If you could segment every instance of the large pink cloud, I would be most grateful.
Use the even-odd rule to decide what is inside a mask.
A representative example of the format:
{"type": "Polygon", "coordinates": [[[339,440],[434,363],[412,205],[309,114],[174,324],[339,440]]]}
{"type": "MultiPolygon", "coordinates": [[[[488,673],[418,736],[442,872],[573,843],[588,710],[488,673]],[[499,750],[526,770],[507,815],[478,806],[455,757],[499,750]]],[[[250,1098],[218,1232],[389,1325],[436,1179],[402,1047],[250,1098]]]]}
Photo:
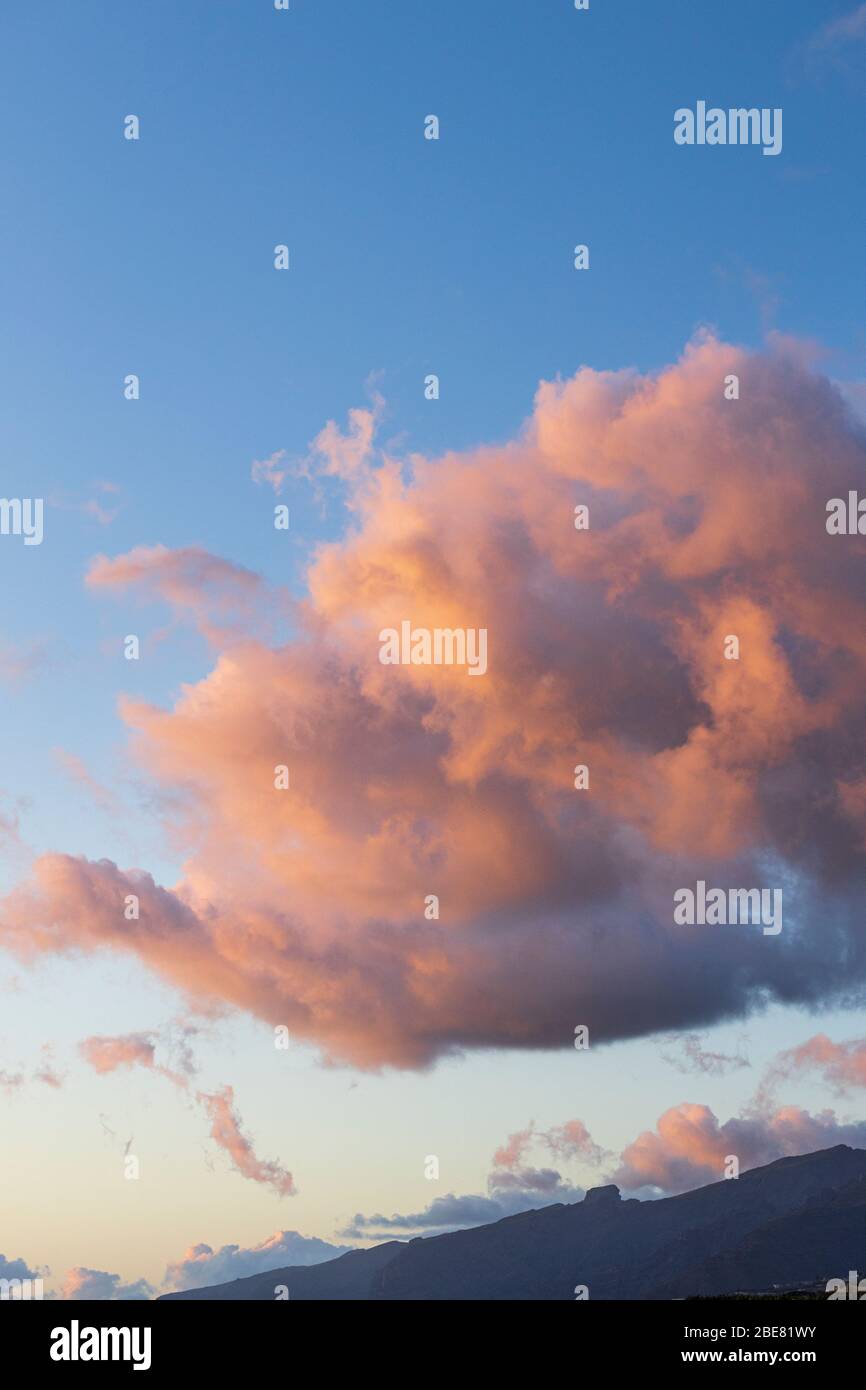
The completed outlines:
{"type": "Polygon", "coordinates": [[[355,412],[347,436],[330,425],[315,442],[329,485],[345,487],[354,523],[345,540],[319,548],[293,642],[275,648],[252,634],[265,588],[231,564],[192,550],[141,549],[94,566],[89,582],[122,602],[133,585],[193,613],[219,649],[213,670],[166,710],[128,698],[120,708],[142,762],[182,809],[183,877],[168,890],[142,872],[50,853],[3,903],[1,939],[21,953],[106,949],[132,952],[203,1007],[228,1003],[361,1066],[419,1066],[448,1051],[482,1046],[570,1047],[578,1023],[598,1042],[741,1016],[772,998],[810,1003],[860,994],[866,972],[863,923],[856,905],[864,886],[866,799],[866,603],[862,587],[863,538],[827,535],[825,502],[866,483],[865,436],[838,392],[786,342],[754,354],[702,337],[659,376],[581,370],[571,381],[542,384],[525,431],[512,443],[406,464],[375,451],[376,412],[355,412]],[[701,878],[720,887],[785,887],[785,930],[771,939],[752,927],[675,927],[671,894],[701,878]],[[416,626],[488,628],[489,671],[477,680],[455,666],[382,666],[377,634],[408,619],[416,626]],[[142,900],[139,920],[125,921],[122,902],[131,891],[142,900]],[[574,790],[575,764],[590,766],[590,790],[574,790]],[[574,530],[574,506],[590,506],[590,530],[574,530]],[[724,376],[740,376],[740,400],[724,399],[724,376]],[[722,643],[735,633],[741,659],[725,661],[722,643]],[[290,767],[289,790],[274,789],[275,767],[290,767]],[[439,919],[424,917],[427,895],[440,897],[439,919]],[[253,614],[238,634],[237,613],[253,614]]]}

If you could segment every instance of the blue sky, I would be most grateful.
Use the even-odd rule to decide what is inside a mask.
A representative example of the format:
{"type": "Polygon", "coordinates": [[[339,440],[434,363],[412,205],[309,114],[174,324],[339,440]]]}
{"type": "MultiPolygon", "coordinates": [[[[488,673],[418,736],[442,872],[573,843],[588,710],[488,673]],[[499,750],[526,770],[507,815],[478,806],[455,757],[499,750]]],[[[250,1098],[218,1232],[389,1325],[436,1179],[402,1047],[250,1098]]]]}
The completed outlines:
{"type": "MultiPolygon", "coordinates": [[[[212,664],[198,637],[176,630],[137,664],[121,660],[120,638],[164,626],[167,614],[84,590],[84,573],[95,554],[118,555],[137,545],[200,546],[303,593],[305,558],[347,524],[338,491],[290,483],[291,534],[273,532],[271,490],[251,483],[250,465],[279,451],[300,460],[325,422],[384,397],[383,439],[427,455],[512,438],[530,412],[538,381],[569,377],[582,365],[652,371],[675,359],[701,324],[734,342],[758,346],[770,330],[819,341],[830,377],[863,381],[864,39],[820,45],[821,28],[857,9],[851,0],[732,0],[720,7],[679,0],[594,0],[585,14],[565,0],[294,0],[287,14],[263,0],[126,0],[121,4],[48,2],[10,7],[2,19],[0,297],[4,310],[0,400],[3,495],[47,498],[44,545],[0,544],[4,604],[1,813],[18,817],[22,845],[8,844],[1,882],[14,886],[30,854],[53,848],[141,865],[170,883],[180,867],[162,836],[115,707],[125,691],[166,706],[212,664]],[[784,151],[772,160],[756,149],[680,149],[672,143],[673,110],[697,102],[784,108],[784,151]],[[55,749],[78,757],[124,808],[102,809],[64,770],[55,749]],[[590,245],[590,273],[574,273],[574,244],[590,245]],[[275,244],[290,246],[291,271],[273,270],[275,244]],[[141,400],[123,400],[125,374],[140,375],[141,400]],[[441,400],[423,399],[427,373],[441,376],[441,400]],[[141,140],[123,139],[123,118],[140,116],[141,140]],[[422,139],[428,113],[442,122],[439,142],[422,139]]],[[[327,1237],[352,1210],[418,1208],[428,1196],[411,1164],[442,1147],[454,1157],[448,1187],[477,1190],[494,1146],[531,1116],[552,1125],[576,1110],[614,1147],[683,1096],[681,1078],[645,1042],[622,1045],[598,1058],[595,1085],[574,1095],[573,1057],[503,1053],[441,1064],[432,1074],[365,1079],[349,1093],[350,1071],[321,1069],[312,1048],[291,1055],[291,1122],[283,1122],[253,1023],[229,1018],[213,1026],[201,1064],[232,1085],[259,1147],[297,1169],[302,1192],[291,1211],[226,1169],[201,1188],[201,1124],[145,1075],[130,1084],[85,1074],[74,1049],[82,1034],[153,1027],[179,1012],[177,997],[129,963],[57,961],[29,973],[10,960],[1,1029],[9,1058],[26,1066],[50,1042],[70,1077],[58,1099],[15,1095],[8,1104],[28,1143],[5,1139],[23,1182],[36,1154],[54,1156],[44,1181],[81,1211],[65,1229],[24,1202],[3,1242],[34,1262],[91,1264],[153,1278],[191,1240],[256,1242],[282,1224],[327,1237]],[[138,1133],[173,1176],[132,1241],[96,1218],[105,1149],[101,1110],[138,1133]],[[359,1109],[352,1166],[341,1160],[351,1105],[359,1109]],[[604,1100],[617,1085],[617,1114],[604,1100]]],[[[797,1031],[787,1011],[718,1032],[725,1050],[746,1030],[765,1059],[797,1031]]],[[[700,1085],[721,1113],[743,1102],[755,1073],[744,1070],[700,1085]]]]}
{"type": "MultiPolygon", "coordinates": [[[[83,593],[80,578],[92,554],[159,540],[169,546],[197,542],[283,583],[303,584],[303,557],[315,542],[340,531],[339,508],[324,514],[307,488],[289,497],[292,539],[275,535],[263,522],[268,490],[249,487],[249,464],[282,449],[299,457],[326,420],[366,403],[373,383],[387,401],[384,432],[406,448],[431,453],[510,437],[530,411],[538,380],[570,376],[580,365],[653,369],[674,358],[701,323],[733,341],[759,343],[767,328],[819,339],[833,377],[859,379],[866,352],[856,287],[862,284],[863,182],[856,177],[864,131],[858,44],[838,45],[820,59],[808,54],[822,25],[851,11],[775,0],[711,11],[684,1],[664,4],[596,2],[587,13],[565,3],[295,4],[289,13],[256,3],[22,5],[4,19],[3,184],[14,213],[0,229],[0,280],[7,323],[0,406],[6,495],[44,494],[71,510],[53,509],[51,553],[4,553],[17,603],[8,617],[10,641],[51,645],[93,716],[81,723],[75,701],[58,711],[54,679],[15,709],[11,764],[25,778],[34,753],[21,744],[21,715],[62,742],[73,734],[99,759],[109,732],[114,693],[99,641],[117,633],[118,613],[83,593]],[[673,110],[702,98],[724,104],[782,105],[785,129],[782,155],[767,160],[757,150],[676,148],[671,137],[673,110]],[[73,509],[94,498],[118,516],[110,528],[73,509]],[[572,271],[572,246],[591,245],[591,274],[572,271]],[[141,400],[124,401],[121,382],[129,371],[141,376],[141,400]],[[441,400],[425,402],[422,382],[429,371],[441,376],[441,400]],[[273,272],[273,245],[290,245],[292,270],[273,272]],[[425,141],[422,120],[431,111],[441,118],[441,140],[425,141]],[[123,117],[142,119],[142,139],[122,139],[123,117]]],[[[190,674],[188,653],[135,672],[137,691],[153,698],[190,674]]]]}

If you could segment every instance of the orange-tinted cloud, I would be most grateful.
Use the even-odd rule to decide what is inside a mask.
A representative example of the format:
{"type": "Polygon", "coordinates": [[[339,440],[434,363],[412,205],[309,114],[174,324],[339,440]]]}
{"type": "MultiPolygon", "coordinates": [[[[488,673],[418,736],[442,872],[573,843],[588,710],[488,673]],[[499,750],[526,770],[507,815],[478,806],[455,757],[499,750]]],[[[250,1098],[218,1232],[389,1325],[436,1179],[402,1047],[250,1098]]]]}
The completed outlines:
{"type": "Polygon", "coordinates": [[[742,1016],[771,998],[811,1003],[839,996],[866,977],[866,940],[858,904],[866,878],[864,819],[866,631],[862,537],[827,536],[826,500],[866,486],[865,436],[838,391],[784,340],[754,354],[702,337],[659,376],[591,371],[539,387],[533,416],[513,443],[404,464],[375,452],[375,412],[356,412],[347,435],[329,426],[314,448],[347,489],[354,525],[344,540],[319,547],[294,641],[276,648],[250,635],[226,647],[213,607],[255,613],[265,598],[253,575],[201,551],[143,548],[93,566],[91,586],[135,586],[193,613],[220,648],[213,670],[166,710],[129,698],[120,707],[141,761],[183,809],[181,882],[164,890],[143,872],[51,853],[3,903],[0,939],[21,953],[105,948],[132,952],[202,1006],[228,1003],[361,1066],[420,1066],[451,1050],[489,1046],[570,1047],[576,1024],[588,1024],[593,1043],[742,1016]],[[700,878],[722,887],[784,887],[785,930],[771,939],[752,927],[675,927],[671,895],[700,878]],[[419,626],[488,629],[488,673],[474,680],[457,666],[382,666],[378,633],[405,620],[419,626]],[[126,922],[121,905],[130,891],[141,896],[140,919],[126,922]],[[574,506],[590,506],[590,530],[574,530],[574,506]],[[590,767],[590,790],[574,790],[573,768],[590,767]],[[726,375],[740,376],[740,399],[724,399],[726,375]],[[739,637],[740,660],[723,659],[725,638],[739,637]],[[275,789],[277,766],[290,767],[289,790],[275,789]],[[428,894],[440,899],[438,921],[423,915],[428,894]]]}

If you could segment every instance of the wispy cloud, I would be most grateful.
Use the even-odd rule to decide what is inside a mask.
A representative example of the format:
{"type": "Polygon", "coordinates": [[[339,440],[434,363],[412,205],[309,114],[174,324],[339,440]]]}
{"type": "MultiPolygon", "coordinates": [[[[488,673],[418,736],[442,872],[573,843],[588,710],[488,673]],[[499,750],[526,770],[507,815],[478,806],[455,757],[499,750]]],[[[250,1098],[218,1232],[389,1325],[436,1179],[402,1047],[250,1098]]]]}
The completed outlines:
{"type": "Polygon", "coordinates": [[[866,3],[861,3],[852,10],[828,20],[793,48],[791,55],[793,66],[802,75],[815,80],[827,79],[859,68],[866,53],[866,3]]]}
{"type": "Polygon", "coordinates": [[[33,679],[48,668],[50,652],[47,643],[28,641],[20,644],[0,644],[0,682],[14,689],[23,685],[33,679]]]}
{"type": "Polygon", "coordinates": [[[278,450],[265,460],[254,460],[251,466],[251,479],[258,484],[266,483],[272,487],[276,496],[280,494],[284,483],[288,475],[288,468],[285,462],[286,458],[286,450],[278,450]]]}
{"type": "Polygon", "coordinates": [[[53,492],[48,499],[49,505],[62,511],[80,513],[94,520],[101,526],[108,526],[114,522],[121,510],[119,503],[108,505],[106,499],[119,496],[120,490],[119,486],[109,481],[101,480],[92,486],[95,495],[77,499],[61,492],[53,492]]]}
{"type": "Polygon", "coordinates": [[[866,1086],[866,1039],[856,1039],[834,1044],[826,1034],[817,1034],[798,1046],[781,1053],[769,1071],[763,1082],[762,1095],[767,1096],[774,1094],[779,1085],[793,1077],[816,1072],[837,1095],[846,1095],[866,1086]]]}
{"type": "Polygon", "coordinates": [[[730,1071],[750,1067],[750,1062],[740,1049],[736,1054],[726,1054],[704,1049],[700,1036],[694,1034],[685,1034],[671,1040],[669,1048],[661,1053],[663,1060],[683,1073],[699,1073],[720,1076],[730,1071]]]}
{"type": "Polygon", "coordinates": [[[179,1040],[180,1069],[160,1065],[156,1059],[157,1037],[150,1033],[132,1033],[119,1036],[89,1037],[79,1044],[80,1053],[98,1074],[106,1075],[122,1068],[138,1066],[163,1076],[189,1095],[204,1111],[209,1121],[211,1138],[229,1157],[234,1168],[245,1178],[272,1188],[281,1197],[295,1195],[296,1190],[292,1175],[279,1162],[260,1159],[256,1154],[253,1142],[244,1132],[241,1119],[235,1107],[233,1087],[226,1085],[211,1093],[193,1089],[190,1080],[194,1066],[184,1033],[179,1040]]]}
{"type": "Polygon", "coordinates": [[[117,796],[93,777],[82,758],[73,753],[61,748],[54,748],[53,754],[58,763],[62,766],[74,783],[84,790],[97,806],[106,814],[117,815],[119,804],[117,796]]]}
{"type": "Polygon", "coordinates": [[[286,607],[283,595],[272,596],[259,576],[248,569],[194,546],[174,550],[158,545],[140,546],[113,558],[102,555],[93,558],[86,576],[86,585],[93,590],[122,595],[131,590],[146,601],[162,600],[178,617],[190,619],[212,646],[220,648],[250,641],[269,630],[273,615],[271,610],[286,607]]]}
{"type": "Polygon", "coordinates": [[[812,38],[810,42],[813,49],[831,49],[844,47],[853,43],[866,42],[866,2],[853,10],[825,23],[812,38]]]}
{"type": "Polygon", "coordinates": [[[279,1162],[262,1160],[257,1157],[251,1140],[243,1132],[240,1118],[235,1110],[233,1087],[225,1085],[217,1092],[210,1094],[200,1093],[198,1098],[204,1106],[211,1124],[211,1137],[229,1156],[235,1169],[245,1178],[270,1187],[281,1197],[296,1195],[296,1190],[293,1177],[279,1162]]]}

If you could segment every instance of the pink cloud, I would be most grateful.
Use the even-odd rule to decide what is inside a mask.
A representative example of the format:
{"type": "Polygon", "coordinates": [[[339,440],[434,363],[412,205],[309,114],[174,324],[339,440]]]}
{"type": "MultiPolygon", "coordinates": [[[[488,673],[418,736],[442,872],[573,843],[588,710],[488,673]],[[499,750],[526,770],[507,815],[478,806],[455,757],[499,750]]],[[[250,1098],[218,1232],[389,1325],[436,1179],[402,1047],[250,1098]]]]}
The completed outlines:
{"type": "Polygon", "coordinates": [[[495,1151],[492,1162],[493,1168],[509,1170],[514,1168],[521,1163],[527,1150],[535,1142],[536,1134],[534,1128],[531,1124],[527,1129],[511,1134],[505,1144],[495,1151]]]}
{"type": "Polygon", "coordinates": [[[654,1131],[645,1131],[624,1150],[612,1181],[632,1191],[648,1188],[674,1194],[724,1178],[727,1156],[736,1156],[741,1171],[787,1156],[811,1152],[844,1143],[866,1148],[866,1122],[847,1123],[839,1120],[829,1108],[815,1115],[795,1105],[766,1110],[758,1108],[721,1123],[707,1105],[685,1102],[663,1112],[654,1131]]]}
{"type": "Polygon", "coordinates": [[[824,1034],[818,1034],[797,1047],[782,1053],[773,1070],[771,1084],[780,1079],[811,1070],[818,1071],[835,1091],[842,1094],[866,1086],[866,1040],[860,1039],[835,1044],[824,1034]]]}
{"type": "Polygon", "coordinates": [[[146,1034],[130,1034],[125,1036],[111,1037],[91,1037],[82,1041],[79,1045],[79,1049],[85,1059],[98,1074],[106,1074],[114,1071],[121,1067],[139,1065],[149,1068],[155,1068],[155,1045],[146,1034]]]}
{"type": "Polygon", "coordinates": [[[839,392],[788,342],[754,354],[701,336],[676,364],[655,376],[583,369],[571,380],[540,385],[532,417],[514,442],[404,465],[375,452],[376,412],[356,412],[345,435],[331,423],[316,441],[315,457],[346,484],[354,524],[345,539],[318,549],[294,640],[276,648],[250,635],[266,596],[255,575],[194,548],[143,547],[92,567],[91,588],[144,590],[192,613],[219,648],[212,671],[166,710],[129,698],[120,705],[136,754],[181,817],[182,880],[165,890],[141,870],[48,853],[0,907],[0,939],[19,954],[96,949],[132,953],[203,1008],[229,1005],[316,1043],[325,1055],[368,1067],[425,1065],[438,1056],[473,1047],[568,1048],[580,1022],[596,1043],[741,1017],[772,998],[809,1005],[842,997],[866,976],[866,937],[860,907],[866,869],[866,712],[866,608],[861,579],[864,538],[827,536],[825,502],[866,483],[865,437],[839,392]],[[676,927],[671,894],[703,877],[725,886],[773,886],[784,875],[787,928],[773,940],[753,929],[676,927]],[[487,627],[490,669],[481,680],[451,666],[382,666],[377,634],[405,619],[424,627],[487,627]],[[240,615],[244,639],[225,649],[224,619],[240,615]],[[121,905],[130,891],[141,895],[140,921],[125,922],[121,905]],[[590,791],[574,791],[574,764],[590,766],[590,791]],[[590,506],[590,530],[574,531],[575,505],[590,506]],[[740,400],[724,400],[724,377],[740,375],[740,400]],[[728,633],[740,637],[740,661],[722,659],[728,633]],[[424,898],[437,894],[441,919],[425,919],[424,898]],[[275,788],[276,766],[290,767],[290,790],[275,788]]]}
{"type": "Polygon", "coordinates": [[[42,1083],[52,1089],[61,1089],[63,1085],[63,1078],[51,1067],[46,1065],[34,1073],[34,1078],[42,1083]]]}
{"type": "Polygon", "coordinates": [[[234,1108],[234,1094],[231,1086],[223,1086],[218,1092],[211,1094],[200,1094],[198,1098],[204,1106],[211,1123],[211,1138],[227,1152],[238,1172],[250,1180],[270,1186],[280,1196],[293,1196],[296,1191],[292,1175],[277,1162],[260,1160],[256,1155],[252,1143],[242,1131],[240,1119],[234,1108]]]}
{"type": "Polygon", "coordinates": [[[544,1145],[556,1158],[568,1160],[581,1159],[594,1164],[600,1162],[603,1152],[594,1142],[585,1124],[580,1119],[573,1119],[545,1131],[536,1129],[533,1123],[524,1130],[511,1134],[505,1144],[494,1153],[492,1164],[493,1172],[526,1172],[522,1165],[528,1151],[535,1145],[544,1145]]]}
{"type": "Polygon", "coordinates": [[[593,1140],[586,1126],[582,1121],[575,1119],[547,1131],[542,1138],[555,1157],[566,1160],[580,1160],[594,1164],[600,1163],[604,1152],[593,1140]]]}
{"type": "Polygon", "coordinates": [[[97,1073],[105,1075],[124,1067],[140,1066],[163,1076],[181,1089],[188,1088],[187,1066],[181,1071],[158,1064],[155,1059],[156,1043],[151,1035],[140,1033],[118,1036],[93,1036],[82,1041],[79,1045],[79,1050],[84,1058],[97,1073]]]}
{"type": "Polygon", "coordinates": [[[255,601],[264,598],[265,590],[260,577],[247,569],[194,546],[171,550],[162,545],[138,547],[112,559],[100,554],[92,561],[86,576],[86,584],[92,589],[122,594],[131,588],[150,600],[159,599],[169,604],[178,613],[190,616],[209,641],[218,647],[240,639],[256,622],[255,601]]]}

